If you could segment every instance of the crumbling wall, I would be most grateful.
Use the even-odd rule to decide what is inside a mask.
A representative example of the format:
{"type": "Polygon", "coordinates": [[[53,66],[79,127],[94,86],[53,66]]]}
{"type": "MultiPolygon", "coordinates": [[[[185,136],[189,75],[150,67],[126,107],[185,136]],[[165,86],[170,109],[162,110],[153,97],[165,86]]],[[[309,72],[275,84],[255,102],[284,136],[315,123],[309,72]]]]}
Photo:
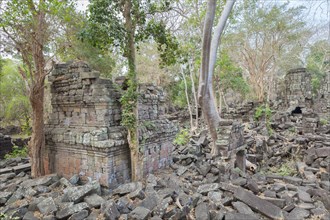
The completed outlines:
{"type": "Polygon", "coordinates": [[[279,88],[278,92],[278,98],[280,102],[280,107],[288,110],[289,111],[294,111],[298,106],[303,113],[305,111],[312,110],[317,113],[322,114],[328,114],[330,110],[330,72],[327,72],[325,78],[321,81],[321,85],[317,92],[313,90],[311,75],[305,68],[297,68],[289,71],[285,77],[284,87],[279,88]]]}
{"type": "Polygon", "coordinates": [[[143,167],[144,173],[149,173],[168,166],[172,161],[172,146],[173,138],[176,134],[178,130],[165,116],[165,94],[160,88],[149,84],[140,85],[139,92],[140,93],[138,105],[139,119],[139,140],[140,148],[144,155],[143,167]]]}
{"type": "MultiPolygon", "coordinates": [[[[54,172],[67,177],[78,174],[84,179],[98,179],[102,185],[113,186],[130,180],[130,157],[126,129],[120,125],[121,119],[120,93],[111,80],[99,78],[99,73],[90,69],[86,63],[82,62],[58,64],[49,79],[51,86],[51,112],[46,127],[46,144],[45,159],[46,169],[49,173],[54,172]]],[[[144,174],[166,166],[171,162],[171,155],[172,141],[176,128],[172,123],[160,117],[164,114],[162,105],[163,93],[153,87],[147,86],[142,92],[138,107],[139,117],[139,124],[143,125],[146,121],[156,125],[146,132],[141,126],[139,139],[141,143],[140,150],[145,156],[143,159],[145,168],[144,174]],[[155,164],[151,170],[149,160],[155,164]],[[147,91],[154,91],[153,95],[145,93],[147,91]],[[149,154],[151,147],[153,153],[149,154]]]]}
{"type": "Polygon", "coordinates": [[[325,76],[323,81],[321,83],[320,88],[317,93],[317,97],[313,107],[314,110],[319,113],[322,118],[326,119],[330,119],[329,116],[330,118],[330,71],[328,71],[325,76]]]}

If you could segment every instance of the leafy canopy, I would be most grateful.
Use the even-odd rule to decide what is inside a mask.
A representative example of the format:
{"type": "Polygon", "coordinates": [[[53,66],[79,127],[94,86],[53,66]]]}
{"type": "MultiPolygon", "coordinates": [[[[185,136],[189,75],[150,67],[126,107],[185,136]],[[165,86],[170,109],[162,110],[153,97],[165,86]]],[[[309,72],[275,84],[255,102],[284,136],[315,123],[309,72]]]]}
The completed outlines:
{"type": "Polygon", "coordinates": [[[132,30],[127,30],[125,27],[124,15],[123,14],[124,1],[116,0],[112,1],[104,0],[92,0],[89,6],[88,26],[81,32],[81,40],[89,40],[93,45],[102,49],[107,50],[115,48],[119,48],[124,57],[128,57],[128,31],[132,31],[134,35],[134,43],[143,42],[152,39],[157,43],[159,52],[164,65],[169,65],[175,63],[178,52],[178,43],[174,37],[170,33],[166,27],[165,23],[155,18],[157,14],[170,10],[170,2],[166,0],[158,1],[144,1],[132,0],[132,9],[130,15],[132,19],[132,30]]]}

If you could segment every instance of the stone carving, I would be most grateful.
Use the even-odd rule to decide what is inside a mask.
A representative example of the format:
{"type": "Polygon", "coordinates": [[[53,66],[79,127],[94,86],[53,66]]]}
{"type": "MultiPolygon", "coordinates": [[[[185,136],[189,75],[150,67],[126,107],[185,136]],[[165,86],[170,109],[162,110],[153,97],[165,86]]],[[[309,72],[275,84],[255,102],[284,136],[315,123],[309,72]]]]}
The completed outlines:
{"type": "MultiPolygon", "coordinates": [[[[121,110],[120,101],[121,94],[119,89],[111,80],[100,78],[98,72],[91,70],[85,62],[73,62],[75,63],[56,64],[54,70],[49,78],[51,85],[51,112],[46,124],[46,142],[45,159],[46,169],[49,173],[54,172],[67,177],[78,174],[84,179],[98,179],[102,185],[111,187],[130,180],[130,157],[126,129],[120,125],[121,117],[121,110]]],[[[177,130],[176,126],[164,117],[164,95],[161,89],[151,85],[140,85],[141,94],[138,105],[140,150],[145,155],[143,159],[144,175],[148,173],[167,166],[171,163],[172,140],[177,130]]]]}

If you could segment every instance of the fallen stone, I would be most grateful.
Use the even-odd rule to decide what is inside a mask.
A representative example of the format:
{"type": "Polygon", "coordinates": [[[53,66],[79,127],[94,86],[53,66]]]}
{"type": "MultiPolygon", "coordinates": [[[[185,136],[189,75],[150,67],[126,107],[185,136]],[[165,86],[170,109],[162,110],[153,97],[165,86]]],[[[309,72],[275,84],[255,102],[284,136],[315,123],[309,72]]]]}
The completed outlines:
{"type": "Polygon", "coordinates": [[[316,206],[311,203],[300,203],[295,206],[303,209],[310,210],[316,208],[314,207],[316,206]]]}
{"type": "Polygon", "coordinates": [[[209,207],[207,203],[203,202],[199,204],[198,204],[196,208],[195,209],[195,213],[196,219],[201,220],[209,220],[210,218],[209,207]]]}
{"type": "Polygon", "coordinates": [[[41,185],[37,185],[39,186],[35,186],[34,189],[34,191],[35,189],[37,193],[46,193],[51,191],[51,189],[49,187],[41,185]]]}
{"type": "Polygon", "coordinates": [[[52,215],[47,215],[49,216],[45,216],[44,215],[43,220],[56,220],[56,217],[52,215]]]}
{"type": "Polygon", "coordinates": [[[100,196],[96,194],[91,194],[93,195],[87,196],[84,198],[84,202],[86,202],[89,206],[91,208],[99,208],[104,201],[105,203],[105,200],[100,196]]]}
{"type": "Polygon", "coordinates": [[[286,176],[282,179],[286,182],[294,185],[299,185],[297,186],[301,185],[302,181],[302,180],[301,178],[286,176]]]}
{"type": "Polygon", "coordinates": [[[23,220],[38,220],[40,219],[34,216],[34,212],[29,211],[24,215],[23,220]]]}
{"type": "Polygon", "coordinates": [[[282,209],[283,209],[286,203],[286,200],[285,199],[273,198],[265,197],[262,199],[264,199],[269,202],[270,202],[275,205],[282,209]]]}
{"type": "Polygon", "coordinates": [[[88,204],[84,202],[80,203],[79,203],[72,206],[70,206],[64,209],[57,211],[56,216],[56,218],[60,219],[64,219],[67,218],[73,214],[81,211],[88,208],[88,204]]]}
{"type": "Polygon", "coordinates": [[[132,183],[128,183],[121,185],[114,190],[113,193],[114,195],[118,194],[123,195],[136,191],[137,189],[142,187],[142,183],[140,182],[130,182],[132,183]]]}
{"type": "Polygon", "coordinates": [[[233,202],[232,205],[239,213],[246,214],[254,214],[254,213],[249,206],[244,203],[237,201],[238,202],[233,202]]]}
{"type": "Polygon", "coordinates": [[[118,211],[116,203],[112,200],[111,200],[104,202],[101,206],[101,211],[108,220],[117,220],[119,218],[120,214],[120,212],[118,211]]]}
{"type": "Polygon", "coordinates": [[[313,202],[311,198],[310,194],[309,194],[306,192],[302,190],[298,190],[298,196],[299,200],[303,201],[301,202],[305,202],[309,203],[313,202]]]}
{"type": "Polygon", "coordinates": [[[271,190],[275,191],[277,193],[284,191],[286,187],[284,186],[286,185],[278,184],[274,184],[273,186],[272,184],[271,190]]]}
{"type": "Polygon", "coordinates": [[[320,158],[326,157],[330,155],[330,147],[322,147],[324,148],[319,148],[315,149],[315,150],[317,157],[322,157],[320,158]]]}
{"type": "Polygon", "coordinates": [[[189,169],[187,167],[183,166],[179,166],[179,167],[176,172],[177,172],[178,177],[179,176],[181,176],[189,169]]]}
{"type": "Polygon", "coordinates": [[[116,204],[117,204],[117,207],[118,211],[122,214],[128,214],[133,208],[131,204],[131,200],[130,200],[126,197],[122,197],[120,198],[119,198],[116,204]]]}
{"type": "Polygon", "coordinates": [[[69,180],[70,183],[74,185],[76,185],[80,179],[79,175],[78,174],[74,174],[69,180]]]}
{"type": "Polygon", "coordinates": [[[215,191],[219,189],[219,184],[217,183],[211,183],[209,184],[205,184],[198,187],[197,192],[203,194],[205,194],[211,191],[215,191]]]}
{"type": "Polygon", "coordinates": [[[35,179],[29,179],[21,183],[21,186],[25,188],[31,187],[35,186],[40,185],[48,186],[58,178],[57,174],[51,174],[46,176],[45,176],[35,179]]]}
{"type": "Polygon", "coordinates": [[[283,208],[283,210],[288,212],[292,211],[295,207],[296,206],[292,203],[288,205],[283,208]]]}
{"type": "Polygon", "coordinates": [[[206,176],[206,175],[211,169],[211,165],[208,163],[198,163],[197,166],[196,165],[198,171],[201,175],[206,176]]]}
{"type": "Polygon", "coordinates": [[[268,190],[264,191],[264,196],[267,197],[272,198],[276,198],[276,192],[268,190]]]}
{"type": "Polygon", "coordinates": [[[64,196],[62,200],[64,202],[72,202],[76,203],[82,201],[84,197],[93,193],[100,194],[100,185],[98,181],[93,181],[86,184],[86,185],[75,187],[71,187],[64,190],[64,196]]]}
{"type": "Polygon", "coordinates": [[[265,200],[260,198],[252,193],[244,189],[240,188],[238,188],[234,194],[234,197],[245,203],[253,209],[270,218],[275,219],[279,219],[279,220],[284,218],[283,212],[280,208],[265,200]]]}
{"type": "Polygon", "coordinates": [[[65,186],[66,187],[72,187],[73,186],[70,182],[70,181],[65,178],[61,178],[59,181],[61,185],[65,186]]]}
{"type": "Polygon", "coordinates": [[[297,207],[293,209],[289,214],[287,218],[289,220],[291,220],[304,219],[308,217],[310,213],[307,210],[297,207]]]}
{"type": "Polygon", "coordinates": [[[40,212],[44,215],[49,214],[53,212],[57,211],[57,208],[53,199],[53,198],[50,197],[45,199],[37,205],[38,208],[40,212]]]}
{"type": "Polygon", "coordinates": [[[156,207],[158,205],[159,201],[158,195],[154,192],[150,192],[152,193],[148,193],[145,199],[141,202],[139,206],[143,207],[149,210],[153,210],[155,206],[156,207]]]}
{"type": "Polygon", "coordinates": [[[216,204],[221,204],[222,194],[222,192],[212,191],[211,190],[208,194],[208,197],[210,201],[216,204]]]}
{"type": "Polygon", "coordinates": [[[259,189],[258,185],[256,181],[252,179],[250,179],[249,181],[248,179],[246,186],[244,186],[248,189],[249,189],[256,194],[259,193],[259,189]]]}
{"type": "Polygon", "coordinates": [[[233,183],[231,184],[239,186],[244,186],[247,182],[247,180],[246,179],[242,177],[239,177],[230,181],[233,183]]]}
{"type": "Polygon", "coordinates": [[[79,212],[72,215],[68,220],[82,220],[86,219],[86,218],[89,214],[87,210],[83,210],[79,211],[79,212]]]}
{"type": "Polygon", "coordinates": [[[139,206],[135,208],[129,215],[129,219],[136,220],[147,220],[149,218],[151,211],[149,209],[139,206]]]}
{"type": "Polygon", "coordinates": [[[230,212],[225,214],[225,220],[258,220],[260,219],[256,216],[247,214],[239,213],[234,213],[230,212]]]}

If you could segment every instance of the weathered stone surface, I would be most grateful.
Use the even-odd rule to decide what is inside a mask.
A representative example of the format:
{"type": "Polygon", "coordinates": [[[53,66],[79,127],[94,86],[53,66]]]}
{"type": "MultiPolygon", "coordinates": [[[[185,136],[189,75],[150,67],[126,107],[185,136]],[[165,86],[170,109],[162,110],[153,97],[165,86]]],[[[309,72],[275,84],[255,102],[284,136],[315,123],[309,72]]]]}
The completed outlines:
{"type": "Polygon", "coordinates": [[[298,197],[302,202],[306,202],[311,203],[312,201],[310,194],[309,194],[306,192],[302,190],[298,190],[298,197]]]}
{"type": "Polygon", "coordinates": [[[23,220],[39,220],[39,218],[35,217],[33,212],[29,211],[24,215],[23,220]]]}
{"type": "Polygon", "coordinates": [[[309,216],[310,213],[307,210],[296,207],[296,208],[293,209],[290,213],[287,218],[289,220],[304,219],[309,216]]]}
{"type": "Polygon", "coordinates": [[[219,184],[215,183],[210,183],[212,184],[205,184],[198,187],[197,192],[203,194],[207,193],[211,191],[215,191],[219,189],[219,184]]]}
{"type": "Polygon", "coordinates": [[[285,199],[273,198],[269,198],[265,197],[262,199],[264,199],[269,202],[270,202],[275,205],[282,209],[283,209],[286,203],[286,200],[285,199]]]}
{"type": "Polygon", "coordinates": [[[112,220],[116,220],[120,216],[120,212],[118,211],[116,203],[112,200],[111,200],[104,202],[101,206],[101,212],[105,214],[103,215],[107,218],[106,219],[112,220]]]}
{"type": "Polygon", "coordinates": [[[129,219],[136,220],[147,220],[149,218],[150,214],[151,213],[149,209],[139,206],[135,208],[129,215],[129,219]]]}
{"type": "Polygon", "coordinates": [[[100,185],[98,181],[93,181],[85,185],[76,187],[67,188],[65,191],[65,193],[62,201],[65,202],[74,202],[76,203],[82,201],[84,197],[88,195],[93,193],[97,193],[100,194],[100,185]]]}
{"type": "Polygon", "coordinates": [[[84,198],[84,202],[86,202],[89,206],[91,208],[99,208],[104,201],[105,203],[105,200],[100,196],[96,194],[91,194],[93,195],[87,196],[84,198]]]}
{"type": "Polygon", "coordinates": [[[230,213],[232,212],[228,213],[225,216],[225,220],[244,220],[242,219],[247,220],[259,220],[259,218],[253,215],[238,213],[230,213]]]}
{"type": "Polygon", "coordinates": [[[135,191],[140,189],[141,191],[142,189],[142,183],[140,182],[133,182],[129,183],[123,184],[116,188],[113,192],[114,195],[118,194],[123,195],[134,192],[135,191]]]}
{"type": "Polygon", "coordinates": [[[45,176],[35,179],[31,179],[24,181],[21,185],[21,186],[26,188],[35,186],[40,185],[48,186],[49,185],[54,181],[54,179],[58,178],[59,177],[55,174],[50,175],[45,176]]]}
{"type": "Polygon", "coordinates": [[[232,205],[239,213],[246,214],[254,214],[254,213],[249,206],[248,206],[244,203],[237,201],[238,202],[233,202],[232,205]]]}
{"type": "Polygon", "coordinates": [[[301,185],[302,181],[302,179],[295,177],[285,176],[284,179],[285,182],[295,185],[301,185]]]}
{"type": "Polygon", "coordinates": [[[81,211],[88,208],[88,204],[84,202],[80,203],[79,203],[72,206],[70,206],[64,209],[60,210],[56,212],[56,218],[60,219],[64,219],[67,218],[73,214],[81,211]]]}
{"type": "Polygon", "coordinates": [[[241,188],[238,188],[234,194],[234,197],[240,200],[251,207],[253,209],[263,214],[268,217],[272,218],[273,219],[282,219],[284,218],[283,213],[283,211],[279,208],[271,203],[256,196],[252,193],[248,191],[241,188]]]}
{"type": "Polygon", "coordinates": [[[57,211],[57,208],[53,199],[51,197],[49,198],[48,198],[39,203],[37,206],[40,212],[44,215],[57,211]]]}
{"type": "Polygon", "coordinates": [[[322,147],[324,148],[319,148],[315,149],[315,150],[317,157],[326,157],[330,155],[330,147],[322,147]]]}
{"type": "Polygon", "coordinates": [[[83,210],[79,211],[79,212],[72,215],[68,220],[82,220],[86,219],[86,218],[89,214],[87,210],[83,210]]]}
{"type": "MultiPolygon", "coordinates": [[[[69,180],[74,186],[79,179],[83,182],[89,180],[98,180],[102,185],[113,188],[130,180],[130,167],[129,148],[127,140],[127,129],[121,125],[122,113],[120,99],[123,92],[110,79],[100,78],[100,73],[93,71],[83,60],[64,64],[55,64],[54,69],[48,79],[50,83],[50,111],[45,125],[46,141],[46,148],[43,156],[50,164],[45,166],[48,172],[56,172],[67,178],[74,177],[69,180]]],[[[172,160],[173,140],[178,130],[175,124],[167,119],[165,113],[166,106],[165,92],[160,88],[150,84],[140,84],[137,111],[140,122],[138,132],[143,158],[143,163],[141,173],[144,175],[169,166],[172,160]]]]}
{"type": "Polygon", "coordinates": [[[210,220],[210,216],[209,207],[207,203],[205,203],[203,202],[196,206],[195,211],[196,219],[203,220],[210,220]]]}

